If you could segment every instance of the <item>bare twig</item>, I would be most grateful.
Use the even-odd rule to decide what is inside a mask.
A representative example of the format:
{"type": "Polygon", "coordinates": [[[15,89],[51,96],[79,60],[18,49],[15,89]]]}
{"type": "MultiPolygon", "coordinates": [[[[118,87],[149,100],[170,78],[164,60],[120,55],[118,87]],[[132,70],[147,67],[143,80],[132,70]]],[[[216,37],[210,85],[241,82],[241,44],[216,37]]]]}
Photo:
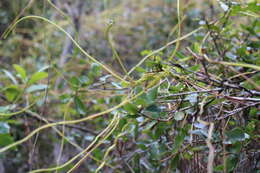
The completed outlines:
{"type": "Polygon", "coordinates": [[[221,120],[226,118],[239,112],[250,107],[256,106],[260,104],[260,102],[258,102],[253,104],[252,104],[242,107],[239,108],[234,110],[223,116],[216,119],[217,120],[221,120]]]}
{"type": "MultiPolygon", "coordinates": [[[[27,114],[27,115],[39,121],[43,122],[54,123],[55,121],[53,120],[42,118],[40,115],[35,112],[33,112],[29,110],[28,110],[24,112],[28,113],[27,114]]],[[[76,125],[70,124],[65,126],[72,129],[76,129],[86,133],[89,133],[93,135],[97,135],[99,133],[92,131],[94,130],[92,130],[78,126],[76,125]]]]}
{"type": "Polygon", "coordinates": [[[161,99],[159,98],[172,97],[185,95],[188,95],[198,93],[207,93],[216,91],[220,91],[224,89],[220,88],[214,88],[216,89],[204,90],[196,91],[186,92],[180,93],[172,94],[165,96],[161,96],[157,98],[161,99]]]}
{"type": "Polygon", "coordinates": [[[214,124],[212,123],[210,123],[208,133],[208,137],[206,141],[207,145],[209,149],[208,161],[207,168],[207,173],[213,173],[214,155],[214,151],[215,151],[214,147],[211,142],[212,138],[213,128],[214,130],[214,124]]]}

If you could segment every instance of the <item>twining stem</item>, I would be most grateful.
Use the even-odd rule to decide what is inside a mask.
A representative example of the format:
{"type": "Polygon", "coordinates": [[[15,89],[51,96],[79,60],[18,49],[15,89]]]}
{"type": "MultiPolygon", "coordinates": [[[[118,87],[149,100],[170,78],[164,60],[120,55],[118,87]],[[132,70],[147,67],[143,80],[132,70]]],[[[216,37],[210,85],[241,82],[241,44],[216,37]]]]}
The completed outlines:
{"type": "Polygon", "coordinates": [[[120,57],[119,56],[118,52],[116,50],[114,44],[113,46],[113,41],[110,35],[110,31],[114,23],[112,22],[110,22],[106,30],[105,35],[110,47],[111,47],[113,55],[116,59],[121,67],[125,74],[127,75],[127,70],[120,57]]]}
{"type": "Polygon", "coordinates": [[[98,64],[99,65],[113,76],[123,82],[128,83],[128,81],[127,81],[113,71],[108,67],[97,60],[83,49],[72,37],[72,36],[61,27],[52,21],[51,21],[48,19],[40,16],[30,15],[31,16],[27,16],[23,17],[15,22],[10,29],[4,36],[5,37],[12,31],[17,24],[24,20],[29,19],[39,19],[44,21],[54,26],[59,30],[65,34],[74,44],[80,51],[81,52],[92,61],[98,64]]]}
{"type": "Polygon", "coordinates": [[[107,114],[121,107],[135,99],[140,96],[145,92],[145,89],[134,96],[130,98],[128,98],[123,101],[119,104],[111,108],[101,112],[91,115],[85,117],[77,120],[64,121],[53,123],[47,124],[40,127],[31,132],[31,133],[22,139],[11,144],[0,149],[0,153],[4,152],[12,148],[25,142],[40,131],[45,129],[51,127],[59,125],[68,124],[74,124],[91,120],[101,116],[105,114],[107,114]]]}
{"type": "Polygon", "coordinates": [[[89,146],[85,149],[79,153],[71,159],[65,163],[59,166],[52,168],[40,169],[32,171],[30,173],[47,172],[61,169],[69,165],[70,164],[83,154],[89,151],[92,146],[93,148],[93,146],[99,139],[101,137],[104,135],[106,136],[103,139],[107,137],[109,136],[107,135],[110,135],[111,130],[110,129],[117,126],[114,126],[115,122],[116,121],[118,117],[116,116],[114,116],[114,117],[108,126],[100,133],[99,133],[89,146]],[[108,134],[107,133],[108,131],[108,134]]]}
{"type": "MultiPolygon", "coordinates": [[[[177,42],[185,39],[189,37],[195,33],[203,29],[203,27],[200,27],[187,34],[172,41],[167,43],[167,44],[160,48],[154,51],[147,55],[137,64],[131,69],[128,71],[128,75],[130,75],[135,69],[141,65],[150,57],[164,50],[171,45],[177,42]]],[[[126,77],[127,76],[123,77],[126,78],[126,77]]]]}
{"type": "MultiPolygon", "coordinates": [[[[180,38],[181,36],[181,24],[180,9],[180,0],[177,0],[177,11],[178,25],[178,33],[177,37],[180,38]]],[[[180,41],[179,39],[176,43],[175,49],[174,50],[171,55],[169,59],[171,61],[174,57],[180,46],[180,41]]]]}
{"type": "Polygon", "coordinates": [[[87,149],[88,152],[85,155],[82,159],[81,159],[74,165],[73,166],[67,173],[72,173],[72,171],[73,171],[81,165],[83,161],[87,158],[92,151],[93,151],[99,146],[110,136],[111,136],[111,135],[117,127],[119,123],[120,119],[119,115],[118,114],[117,112],[115,116],[114,114],[114,117],[110,125],[109,125],[111,128],[110,132],[109,130],[106,131],[108,131],[106,135],[100,135],[101,137],[102,139],[94,146],[95,143],[93,141],[92,145],[89,145],[87,149]],[[104,136],[103,139],[102,136],[104,136]],[[113,125],[112,123],[113,121],[113,125]]]}

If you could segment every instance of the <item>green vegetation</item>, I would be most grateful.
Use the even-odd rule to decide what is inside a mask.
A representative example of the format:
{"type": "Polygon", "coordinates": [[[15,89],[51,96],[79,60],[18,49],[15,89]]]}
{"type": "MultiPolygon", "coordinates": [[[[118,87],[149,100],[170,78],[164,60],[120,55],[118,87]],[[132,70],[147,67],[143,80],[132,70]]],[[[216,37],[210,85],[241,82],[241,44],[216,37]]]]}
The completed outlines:
{"type": "Polygon", "coordinates": [[[176,172],[208,173],[219,172],[230,173],[260,172],[259,131],[260,85],[260,12],[260,6],[258,1],[206,1],[200,2],[189,0],[107,0],[101,1],[87,0],[65,1],[55,0],[21,0],[17,2],[2,0],[0,6],[0,172],[8,173],[67,172],[88,172],[171,173],[176,172]]]}

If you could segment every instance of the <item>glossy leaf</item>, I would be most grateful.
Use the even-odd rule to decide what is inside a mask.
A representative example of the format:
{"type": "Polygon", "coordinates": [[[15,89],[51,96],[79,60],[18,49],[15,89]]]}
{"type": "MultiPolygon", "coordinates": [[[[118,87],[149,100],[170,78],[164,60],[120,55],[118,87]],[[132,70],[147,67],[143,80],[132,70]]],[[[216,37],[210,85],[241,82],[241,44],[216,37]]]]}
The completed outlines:
{"type": "Polygon", "coordinates": [[[37,72],[33,74],[29,80],[28,83],[30,85],[39,81],[43,79],[48,77],[48,73],[44,72],[37,72]]]}
{"type": "Polygon", "coordinates": [[[0,134],[0,147],[4,147],[12,143],[13,143],[14,139],[13,141],[12,135],[11,137],[10,134],[5,134],[7,133],[3,134],[0,134]]]}
{"type": "Polygon", "coordinates": [[[21,91],[20,90],[17,86],[11,85],[13,86],[8,86],[10,87],[6,88],[4,92],[7,99],[7,100],[11,102],[16,99],[18,95],[19,95],[21,91]]]}
{"type": "Polygon", "coordinates": [[[226,139],[225,143],[230,144],[235,143],[241,141],[243,141],[249,138],[249,135],[244,132],[241,128],[238,127],[230,131],[228,131],[226,132],[227,140],[226,139]]]}
{"type": "Polygon", "coordinates": [[[0,134],[4,134],[9,133],[10,129],[10,126],[5,122],[0,122],[0,134]]]}
{"type": "Polygon", "coordinates": [[[78,96],[75,96],[74,99],[75,108],[77,112],[81,115],[87,114],[86,113],[86,108],[84,104],[78,96]]]}
{"type": "Polygon", "coordinates": [[[12,74],[12,73],[6,70],[3,70],[3,71],[8,78],[12,80],[11,81],[16,85],[18,84],[17,80],[15,78],[12,74]]]}
{"type": "Polygon", "coordinates": [[[136,105],[131,103],[129,103],[125,105],[124,108],[126,111],[132,115],[138,113],[138,109],[136,105]]]}
{"type": "Polygon", "coordinates": [[[184,112],[176,112],[174,115],[174,119],[177,121],[179,121],[183,119],[185,115],[184,112]]]}
{"type": "Polygon", "coordinates": [[[19,65],[15,64],[13,66],[19,75],[19,77],[25,81],[27,76],[26,74],[26,70],[19,65]]]}
{"type": "Polygon", "coordinates": [[[47,89],[48,86],[44,84],[40,84],[38,85],[32,85],[26,89],[26,92],[29,93],[43,90],[47,89]]]}
{"type": "Polygon", "coordinates": [[[179,150],[183,143],[185,138],[186,134],[183,130],[180,130],[178,135],[176,137],[174,143],[173,149],[173,153],[175,153],[179,150]]]}
{"type": "Polygon", "coordinates": [[[156,87],[152,89],[148,92],[147,96],[148,98],[151,102],[154,102],[157,97],[158,93],[158,87],[156,87]]]}

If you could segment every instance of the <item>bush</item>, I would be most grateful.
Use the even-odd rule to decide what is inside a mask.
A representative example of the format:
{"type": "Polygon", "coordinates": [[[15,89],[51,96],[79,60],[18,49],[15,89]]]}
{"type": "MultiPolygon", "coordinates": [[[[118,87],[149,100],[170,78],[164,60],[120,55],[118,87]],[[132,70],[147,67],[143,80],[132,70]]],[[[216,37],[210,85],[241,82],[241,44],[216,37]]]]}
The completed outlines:
{"type": "MultiPolygon", "coordinates": [[[[1,46],[0,101],[0,151],[1,155],[0,170],[9,172],[120,172],[256,172],[260,156],[258,150],[260,89],[259,42],[259,5],[255,0],[246,3],[229,1],[214,3],[197,4],[193,2],[167,1],[108,1],[100,2],[79,0],[73,3],[67,1],[61,4],[57,1],[29,2],[17,19],[2,34],[1,46]],[[123,14],[127,11],[136,12],[134,16],[116,17],[116,13],[123,14]],[[107,26],[98,23],[109,17],[113,18],[107,26]],[[89,26],[87,34],[81,29],[89,26]],[[45,15],[39,15],[42,8],[45,15]],[[93,21],[88,26],[85,21],[93,21]],[[95,57],[110,57],[105,59],[95,57]]],[[[14,5],[10,2],[6,2],[9,9],[14,5]]],[[[7,12],[13,18],[14,14],[7,12]]],[[[7,16],[7,22],[11,23],[7,16]]]]}

